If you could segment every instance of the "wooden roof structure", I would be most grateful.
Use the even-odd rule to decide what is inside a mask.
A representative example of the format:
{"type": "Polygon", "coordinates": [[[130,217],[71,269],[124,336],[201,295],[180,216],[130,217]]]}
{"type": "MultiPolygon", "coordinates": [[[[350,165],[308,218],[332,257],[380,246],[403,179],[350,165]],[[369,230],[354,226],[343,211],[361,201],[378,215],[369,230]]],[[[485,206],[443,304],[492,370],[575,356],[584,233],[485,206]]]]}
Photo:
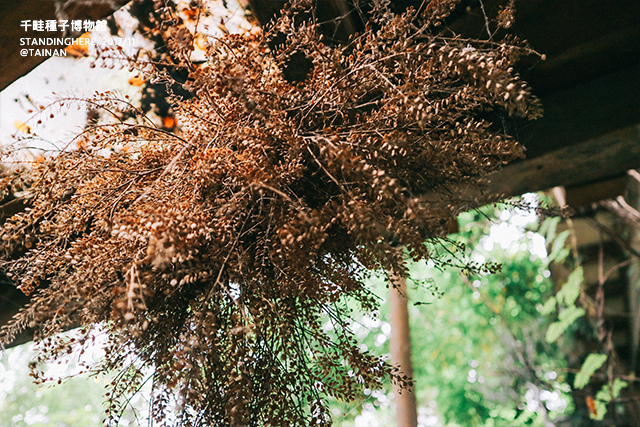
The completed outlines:
{"type": "MultiPolygon", "coordinates": [[[[527,159],[509,165],[489,178],[489,190],[480,197],[486,200],[495,199],[495,195],[511,196],[565,185],[570,203],[572,194],[577,195],[583,204],[606,198],[613,198],[621,193],[620,179],[628,170],[640,167],[640,2],[625,0],[526,0],[516,1],[515,33],[528,41],[533,49],[546,55],[546,60],[523,66],[524,78],[542,100],[545,111],[543,118],[524,125],[518,130],[518,137],[527,149],[527,159]]],[[[60,1],[25,0],[4,3],[0,23],[0,90],[38,65],[39,58],[20,57],[18,40],[23,29],[20,25],[22,19],[56,19],[56,6],[68,6],[65,13],[73,19],[99,19],[113,12],[112,7],[124,5],[127,0],[72,0],[60,1]]],[[[486,36],[483,8],[491,16],[506,2],[497,0],[465,0],[447,23],[447,28],[463,36],[476,38],[486,36]]],[[[344,0],[316,0],[317,16],[335,24],[338,31],[345,33],[357,31],[359,23],[351,3],[344,0]]],[[[8,281],[0,281],[0,325],[4,324],[29,300],[8,281]]],[[[249,0],[257,20],[263,25],[280,10],[285,1],[271,0],[249,0]]],[[[394,7],[420,6],[423,1],[393,1],[394,7]]],[[[31,339],[28,335],[23,335],[15,344],[31,339]]]]}

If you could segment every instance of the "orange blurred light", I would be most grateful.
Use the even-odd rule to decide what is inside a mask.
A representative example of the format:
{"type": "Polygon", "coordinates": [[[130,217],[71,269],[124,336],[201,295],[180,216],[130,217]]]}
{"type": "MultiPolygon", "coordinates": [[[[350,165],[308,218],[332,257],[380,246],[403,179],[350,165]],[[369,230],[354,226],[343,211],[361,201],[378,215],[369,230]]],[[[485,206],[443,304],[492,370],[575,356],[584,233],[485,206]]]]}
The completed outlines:
{"type": "Polygon", "coordinates": [[[170,116],[167,116],[162,119],[163,125],[164,127],[169,129],[173,128],[177,125],[177,121],[174,117],[170,116]]]}
{"type": "Polygon", "coordinates": [[[85,57],[89,55],[89,49],[90,41],[91,37],[90,32],[86,32],[76,39],[70,45],[66,46],[65,50],[67,54],[73,57],[79,58],[80,57],[85,57]]]}

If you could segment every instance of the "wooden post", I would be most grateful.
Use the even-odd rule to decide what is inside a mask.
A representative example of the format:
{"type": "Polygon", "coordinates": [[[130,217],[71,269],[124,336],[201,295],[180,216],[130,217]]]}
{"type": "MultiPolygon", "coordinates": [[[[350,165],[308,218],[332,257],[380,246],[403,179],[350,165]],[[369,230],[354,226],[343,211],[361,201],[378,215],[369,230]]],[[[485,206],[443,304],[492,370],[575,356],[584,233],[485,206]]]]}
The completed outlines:
{"type": "MultiPolygon", "coordinates": [[[[396,287],[391,287],[390,292],[390,320],[392,333],[390,342],[391,358],[392,364],[399,366],[401,374],[409,377],[413,377],[413,372],[411,358],[411,345],[406,280],[403,278],[397,278],[395,283],[396,287]]],[[[396,421],[398,427],[417,427],[417,407],[414,387],[403,389],[394,384],[394,388],[396,407],[396,421]]]]}

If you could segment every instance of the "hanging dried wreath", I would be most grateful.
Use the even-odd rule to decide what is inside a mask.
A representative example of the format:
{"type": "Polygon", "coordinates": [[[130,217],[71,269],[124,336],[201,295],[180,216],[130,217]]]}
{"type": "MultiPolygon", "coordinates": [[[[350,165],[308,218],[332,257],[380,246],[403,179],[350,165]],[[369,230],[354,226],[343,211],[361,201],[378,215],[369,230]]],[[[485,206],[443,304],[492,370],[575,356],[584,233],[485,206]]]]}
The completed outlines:
{"type": "MultiPolygon", "coordinates": [[[[513,39],[481,41],[438,35],[435,29],[458,1],[431,1],[424,10],[395,15],[379,9],[365,31],[344,45],[325,45],[314,21],[302,19],[306,4],[296,3],[266,32],[227,36],[210,45],[206,64],[197,66],[188,60],[194,37],[176,19],[166,32],[174,68],[190,71],[185,89],[195,94],[191,100],[174,99],[173,109],[181,128],[172,133],[140,118],[90,126],[77,140],[79,150],[62,152],[28,167],[21,178],[27,181],[31,209],[8,220],[1,229],[3,269],[33,300],[0,335],[5,344],[27,326],[37,327],[42,345],[40,363],[87,345],[96,330],[104,330],[106,357],[93,368],[99,371],[122,370],[110,392],[107,423],[116,423],[127,393],[135,392],[148,374],[153,379],[153,418],[163,421],[174,397],[181,408],[172,419],[180,425],[299,425],[331,423],[325,404],[326,395],[349,400],[376,386],[395,371],[379,357],[360,350],[350,329],[346,300],[356,301],[369,312],[378,304],[364,283],[371,271],[383,271],[400,278],[408,273],[397,247],[402,244],[412,259],[447,263],[436,249],[448,221],[467,205],[455,188],[479,185],[479,179],[524,153],[516,141],[491,123],[493,113],[533,119],[540,115],[540,105],[512,68],[520,55],[529,51],[513,39]],[[307,80],[292,85],[280,71],[291,55],[302,52],[312,65],[307,80]],[[79,324],[83,331],[73,339],[53,335],[79,324]],[[274,33],[286,36],[276,52],[267,46],[274,33]],[[104,155],[106,146],[126,146],[126,150],[104,155]]],[[[138,111],[125,99],[110,92],[85,101],[121,117],[138,111]]],[[[146,77],[155,83],[168,76],[155,69],[146,77]]]]}

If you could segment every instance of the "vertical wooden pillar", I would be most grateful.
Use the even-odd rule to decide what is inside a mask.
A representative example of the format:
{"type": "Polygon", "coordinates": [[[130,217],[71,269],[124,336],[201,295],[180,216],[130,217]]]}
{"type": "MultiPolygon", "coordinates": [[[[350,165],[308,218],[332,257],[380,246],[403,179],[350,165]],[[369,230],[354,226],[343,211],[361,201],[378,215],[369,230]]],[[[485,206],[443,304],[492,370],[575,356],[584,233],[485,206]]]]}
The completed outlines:
{"type": "MultiPolygon", "coordinates": [[[[397,280],[396,284],[397,288],[391,287],[390,292],[390,320],[392,333],[390,342],[391,358],[392,364],[400,366],[401,374],[405,375],[409,377],[413,377],[413,372],[411,358],[411,344],[406,280],[402,278],[397,280]]],[[[417,407],[414,387],[403,389],[394,385],[394,389],[396,406],[396,421],[398,427],[417,427],[417,407]]]]}
{"type": "MultiPolygon", "coordinates": [[[[631,345],[632,351],[631,357],[632,363],[631,369],[637,376],[640,371],[640,363],[639,359],[640,355],[640,263],[638,259],[634,259],[632,254],[633,263],[628,267],[628,277],[629,281],[628,290],[628,310],[630,314],[631,345]]],[[[637,170],[632,170],[628,172],[631,177],[629,181],[628,194],[629,203],[635,210],[640,210],[640,174],[637,170]]],[[[640,227],[631,227],[629,242],[630,247],[636,250],[640,250],[640,227]]]]}

